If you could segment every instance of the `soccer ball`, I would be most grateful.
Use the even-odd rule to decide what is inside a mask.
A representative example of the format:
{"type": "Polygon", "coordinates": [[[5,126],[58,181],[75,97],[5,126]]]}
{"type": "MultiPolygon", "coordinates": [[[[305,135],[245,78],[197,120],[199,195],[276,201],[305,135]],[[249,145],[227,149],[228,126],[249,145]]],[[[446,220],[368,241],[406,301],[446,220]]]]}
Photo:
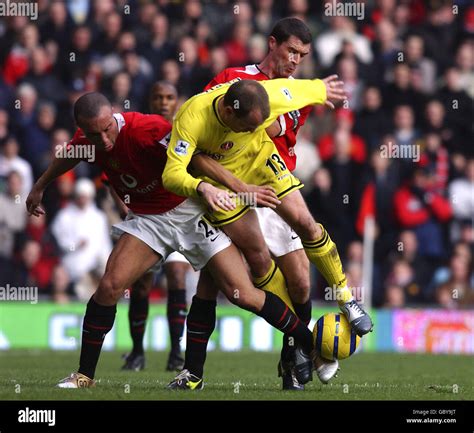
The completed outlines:
{"type": "Polygon", "coordinates": [[[349,323],[343,314],[328,313],[318,319],[314,327],[313,332],[313,336],[316,350],[320,353],[322,357],[330,360],[347,358],[354,353],[360,342],[360,337],[353,332],[349,323]]]}

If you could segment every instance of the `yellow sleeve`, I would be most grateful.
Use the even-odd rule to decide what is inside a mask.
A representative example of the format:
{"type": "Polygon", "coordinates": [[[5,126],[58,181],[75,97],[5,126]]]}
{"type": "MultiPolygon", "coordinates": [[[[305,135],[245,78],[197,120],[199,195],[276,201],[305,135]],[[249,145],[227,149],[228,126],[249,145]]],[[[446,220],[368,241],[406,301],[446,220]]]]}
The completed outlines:
{"type": "Polygon", "coordinates": [[[163,186],[168,190],[178,195],[188,197],[198,197],[197,188],[201,180],[195,178],[187,172],[187,168],[189,164],[197,145],[195,137],[198,137],[199,131],[194,131],[189,127],[198,122],[190,122],[189,119],[186,123],[187,127],[184,126],[187,116],[181,116],[174,120],[170,141],[167,151],[167,160],[165,168],[162,175],[163,186]]]}
{"type": "Polygon", "coordinates": [[[268,127],[278,116],[304,107],[309,105],[320,104],[326,102],[326,87],[322,80],[316,79],[312,80],[306,79],[273,79],[258,82],[264,86],[269,96],[270,106],[270,115],[263,124],[264,128],[268,127]]]}

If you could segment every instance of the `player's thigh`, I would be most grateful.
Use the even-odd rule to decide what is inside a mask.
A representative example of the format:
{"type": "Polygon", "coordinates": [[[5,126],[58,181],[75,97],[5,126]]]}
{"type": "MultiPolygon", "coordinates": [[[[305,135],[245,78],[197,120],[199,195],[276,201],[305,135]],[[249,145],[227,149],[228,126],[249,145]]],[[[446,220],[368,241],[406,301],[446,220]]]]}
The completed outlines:
{"type": "Polygon", "coordinates": [[[242,259],[240,252],[234,244],[215,255],[208,263],[206,267],[216,284],[231,302],[236,304],[246,309],[254,311],[260,311],[264,303],[265,295],[263,291],[256,289],[251,281],[246,267],[242,259]]]}
{"type": "Polygon", "coordinates": [[[136,237],[128,233],[124,233],[115,245],[106,265],[106,270],[101,285],[107,284],[107,286],[112,286],[114,290],[125,289],[130,286],[161,258],[158,254],[145,243],[136,237]]]}
{"type": "Polygon", "coordinates": [[[166,261],[164,265],[165,274],[167,279],[168,290],[185,290],[186,286],[186,274],[192,269],[190,265],[187,261],[184,262],[174,261],[167,262],[166,261]]]}
{"type": "Polygon", "coordinates": [[[299,249],[274,259],[281,270],[286,280],[289,293],[293,302],[302,304],[309,300],[310,292],[309,261],[303,249],[299,249]]]}
{"type": "Polygon", "coordinates": [[[224,231],[234,243],[243,253],[251,269],[252,273],[256,276],[263,276],[268,270],[270,266],[271,260],[270,254],[261,231],[255,210],[251,210],[239,219],[223,227],[224,231]]]}
{"type": "Polygon", "coordinates": [[[293,229],[300,236],[303,241],[309,241],[314,239],[321,235],[321,229],[316,223],[307,206],[299,190],[295,190],[290,193],[281,199],[281,203],[275,210],[293,229]]]}
{"type": "Polygon", "coordinates": [[[197,286],[196,292],[196,296],[201,299],[212,301],[217,299],[218,291],[219,293],[219,288],[216,284],[210,273],[207,267],[201,270],[197,286]]]}

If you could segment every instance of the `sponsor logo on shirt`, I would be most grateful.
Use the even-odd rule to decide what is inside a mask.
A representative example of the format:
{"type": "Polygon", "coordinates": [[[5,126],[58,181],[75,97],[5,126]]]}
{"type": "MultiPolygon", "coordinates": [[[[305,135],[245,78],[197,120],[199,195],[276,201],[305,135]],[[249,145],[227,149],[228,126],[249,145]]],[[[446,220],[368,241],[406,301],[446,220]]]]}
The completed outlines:
{"type": "Polygon", "coordinates": [[[188,153],[188,151],[189,143],[183,140],[178,140],[174,150],[175,150],[176,154],[183,156],[187,155],[188,153]]]}

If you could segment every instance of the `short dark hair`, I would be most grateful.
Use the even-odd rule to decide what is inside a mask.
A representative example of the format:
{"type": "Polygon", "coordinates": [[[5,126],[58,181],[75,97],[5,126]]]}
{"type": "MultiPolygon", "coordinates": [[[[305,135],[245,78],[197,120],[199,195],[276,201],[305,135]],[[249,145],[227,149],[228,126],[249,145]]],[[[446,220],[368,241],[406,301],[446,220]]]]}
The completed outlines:
{"type": "Polygon", "coordinates": [[[254,80],[240,80],[229,87],[224,97],[224,105],[232,107],[237,118],[245,118],[249,113],[255,109],[260,109],[264,120],[270,115],[270,107],[268,94],[263,86],[254,80]]]}
{"type": "Polygon", "coordinates": [[[111,106],[111,104],[107,98],[103,94],[96,92],[90,92],[92,93],[87,93],[78,98],[74,105],[74,118],[77,124],[79,117],[90,119],[95,117],[99,115],[100,109],[104,106],[111,106]]]}
{"type": "Polygon", "coordinates": [[[308,44],[312,42],[312,37],[311,32],[307,25],[301,20],[297,18],[291,17],[287,17],[289,18],[284,18],[278,21],[273,28],[270,34],[272,36],[276,39],[277,43],[280,44],[288,40],[290,36],[294,36],[301,40],[304,44],[308,44]]]}

